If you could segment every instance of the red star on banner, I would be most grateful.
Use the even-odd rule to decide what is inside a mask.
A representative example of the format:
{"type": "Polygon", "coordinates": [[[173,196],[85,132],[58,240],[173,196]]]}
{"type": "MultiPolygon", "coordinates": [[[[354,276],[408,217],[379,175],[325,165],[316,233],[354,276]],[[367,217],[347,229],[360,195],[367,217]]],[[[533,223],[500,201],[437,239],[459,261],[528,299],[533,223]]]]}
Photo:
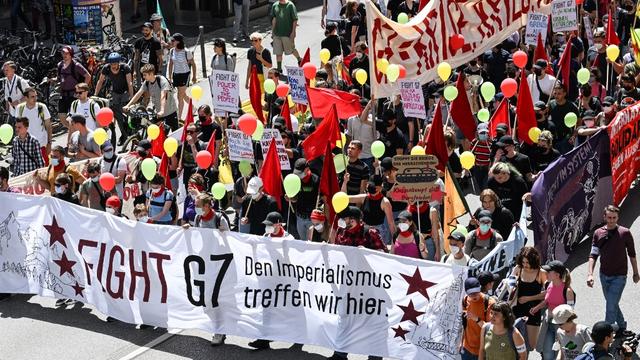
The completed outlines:
{"type": "Polygon", "coordinates": [[[84,297],[83,293],[82,293],[85,288],[79,285],[77,281],[76,281],[75,285],[71,287],[75,290],[75,294],[76,296],[79,295],[83,297],[84,297]]]}
{"type": "Polygon", "coordinates": [[[66,244],[63,235],[65,234],[65,230],[61,227],[58,226],[57,221],[55,215],[53,215],[52,225],[44,225],[45,229],[50,233],[50,246],[52,246],[57,242],[58,242],[63,246],[66,248],[66,244]]]}
{"type": "Polygon", "coordinates": [[[396,337],[400,337],[404,340],[406,341],[405,335],[410,332],[408,330],[404,330],[399,324],[397,328],[392,328],[393,331],[394,329],[395,334],[394,338],[396,337]]]}
{"type": "Polygon", "coordinates": [[[425,313],[426,312],[421,312],[416,310],[413,304],[412,300],[411,299],[408,305],[408,306],[397,305],[403,310],[404,314],[401,320],[401,322],[407,320],[413,321],[416,325],[420,325],[418,323],[417,317],[425,313]]]}
{"type": "Polygon", "coordinates": [[[72,268],[76,263],[76,261],[71,261],[67,258],[66,253],[63,252],[62,256],[60,260],[53,260],[60,268],[60,276],[65,275],[63,274],[68,273],[72,276],[74,276],[72,268]]]}
{"type": "Polygon", "coordinates": [[[423,279],[417,266],[413,276],[403,274],[399,274],[408,282],[409,286],[406,295],[409,295],[415,292],[417,292],[429,299],[427,291],[428,288],[436,284],[423,279]]]}
{"type": "Polygon", "coordinates": [[[445,193],[441,191],[439,187],[435,190],[436,191],[431,192],[431,200],[434,201],[442,202],[443,197],[446,195],[445,193]]]}

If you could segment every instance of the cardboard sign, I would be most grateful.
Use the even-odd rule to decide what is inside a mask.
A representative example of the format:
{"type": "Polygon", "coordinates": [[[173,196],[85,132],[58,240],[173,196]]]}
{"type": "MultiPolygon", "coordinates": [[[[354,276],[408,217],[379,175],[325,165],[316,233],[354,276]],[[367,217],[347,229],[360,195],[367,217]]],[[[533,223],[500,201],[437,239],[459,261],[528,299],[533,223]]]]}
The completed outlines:
{"type": "Polygon", "coordinates": [[[422,93],[422,88],[419,80],[399,80],[398,83],[403,104],[403,108],[405,116],[418,118],[422,119],[426,119],[426,111],[423,92],[422,93]]]}
{"type": "Polygon", "coordinates": [[[298,67],[285,66],[287,73],[288,81],[290,88],[290,93],[293,103],[308,105],[308,99],[306,89],[306,80],[304,76],[304,72],[302,68],[298,67]]]}
{"type": "Polygon", "coordinates": [[[291,170],[290,162],[283,142],[280,134],[279,130],[275,129],[264,129],[263,135],[260,141],[262,151],[263,159],[265,158],[272,140],[274,137],[276,140],[276,146],[281,167],[281,170],[291,170]]]}
{"type": "Polygon", "coordinates": [[[438,162],[437,158],[432,155],[398,155],[393,157],[393,166],[398,169],[396,177],[396,182],[392,190],[392,198],[397,201],[427,202],[432,200],[432,192],[439,191],[440,187],[436,182],[438,179],[438,173],[435,167],[438,162]]]}
{"type": "Polygon", "coordinates": [[[253,145],[250,137],[246,135],[240,130],[226,129],[227,141],[228,146],[229,158],[232,161],[239,161],[246,160],[250,162],[250,163],[254,163],[253,145]]]}
{"type": "Polygon", "coordinates": [[[537,45],[538,34],[540,34],[543,44],[547,43],[546,42],[547,33],[548,25],[548,16],[540,13],[529,13],[525,36],[525,43],[528,45],[537,45]]]}
{"type": "Polygon", "coordinates": [[[552,27],[554,32],[558,32],[578,30],[578,23],[577,18],[576,5],[575,0],[554,0],[552,3],[552,27]]]}
{"type": "Polygon", "coordinates": [[[239,93],[239,74],[227,71],[215,70],[209,78],[210,85],[214,109],[234,113],[238,113],[239,93]]]}

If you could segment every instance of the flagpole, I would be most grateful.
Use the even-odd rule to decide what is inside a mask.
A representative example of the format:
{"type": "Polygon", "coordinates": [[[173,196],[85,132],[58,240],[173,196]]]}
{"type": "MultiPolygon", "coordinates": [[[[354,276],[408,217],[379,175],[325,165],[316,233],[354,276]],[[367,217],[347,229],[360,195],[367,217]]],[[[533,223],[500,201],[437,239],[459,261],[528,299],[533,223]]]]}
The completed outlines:
{"type": "Polygon", "coordinates": [[[418,201],[416,201],[416,206],[417,206],[416,210],[417,212],[418,226],[418,230],[419,234],[422,234],[421,231],[420,211],[420,202],[418,201]]]}

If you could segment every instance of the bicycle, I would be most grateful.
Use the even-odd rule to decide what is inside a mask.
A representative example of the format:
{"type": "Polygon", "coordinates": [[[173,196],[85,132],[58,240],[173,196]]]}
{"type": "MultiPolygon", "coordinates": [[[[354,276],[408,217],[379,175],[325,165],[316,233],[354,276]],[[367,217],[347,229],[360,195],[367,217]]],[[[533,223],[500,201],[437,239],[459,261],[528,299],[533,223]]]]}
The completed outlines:
{"type": "Polygon", "coordinates": [[[128,116],[128,123],[130,128],[136,130],[134,134],[128,137],[122,145],[122,149],[126,152],[130,151],[133,152],[140,141],[147,138],[147,127],[157,122],[157,114],[154,108],[146,108],[142,105],[138,105],[137,107],[131,109],[127,112],[128,116]]]}

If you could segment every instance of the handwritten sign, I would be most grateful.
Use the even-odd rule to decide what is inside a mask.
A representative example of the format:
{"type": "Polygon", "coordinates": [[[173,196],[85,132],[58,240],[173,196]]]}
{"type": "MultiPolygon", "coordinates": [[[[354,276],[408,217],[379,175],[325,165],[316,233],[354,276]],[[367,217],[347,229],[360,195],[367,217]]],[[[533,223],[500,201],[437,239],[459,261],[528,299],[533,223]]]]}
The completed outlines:
{"type": "Polygon", "coordinates": [[[302,68],[296,67],[286,66],[288,80],[290,88],[290,92],[293,103],[308,105],[308,99],[306,89],[306,80],[304,76],[304,72],[302,68]]]}
{"type": "Polygon", "coordinates": [[[250,162],[250,163],[254,163],[253,145],[251,138],[243,133],[242,131],[230,129],[226,129],[229,153],[229,159],[232,161],[237,161],[246,160],[250,162]]]}
{"type": "Polygon", "coordinates": [[[547,43],[546,42],[548,23],[548,16],[540,13],[532,13],[534,12],[528,14],[528,19],[525,36],[525,43],[528,45],[537,45],[538,34],[540,34],[543,44],[547,43]]]}
{"type": "Polygon", "coordinates": [[[261,145],[263,158],[265,158],[272,140],[272,139],[276,138],[276,146],[281,167],[282,170],[291,170],[291,168],[288,155],[287,155],[283,141],[281,136],[279,130],[275,129],[264,129],[264,132],[260,142],[261,145]]]}
{"type": "Polygon", "coordinates": [[[392,199],[399,201],[415,201],[426,202],[431,201],[431,193],[440,190],[440,186],[436,182],[438,179],[438,174],[435,167],[438,162],[437,158],[432,155],[423,155],[419,156],[411,155],[398,155],[393,157],[393,167],[397,168],[396,182],[392,190],[392,199]]]}
{"type": "Polygon", "coordinates": [[[578,26],[575,0],[554,0],[552,3],[552,23],[553,31],[556,32],[578,30],[578,26]]]}
{"type": "Polygon", "coordinates": [[[399,80],[398,83],[403,104],[403,108],[405,116],[418,118],[422,119],[426,119],[426,109],[421,85],[419,80],[399,80]]]}
{"type": "Polygon", "coordinates": [[[239,89],[239,74],[227,71],[215,70],[209,78],[214,109],[221,110],[233,113],[237,113],[238,109],[239,89]]]}

